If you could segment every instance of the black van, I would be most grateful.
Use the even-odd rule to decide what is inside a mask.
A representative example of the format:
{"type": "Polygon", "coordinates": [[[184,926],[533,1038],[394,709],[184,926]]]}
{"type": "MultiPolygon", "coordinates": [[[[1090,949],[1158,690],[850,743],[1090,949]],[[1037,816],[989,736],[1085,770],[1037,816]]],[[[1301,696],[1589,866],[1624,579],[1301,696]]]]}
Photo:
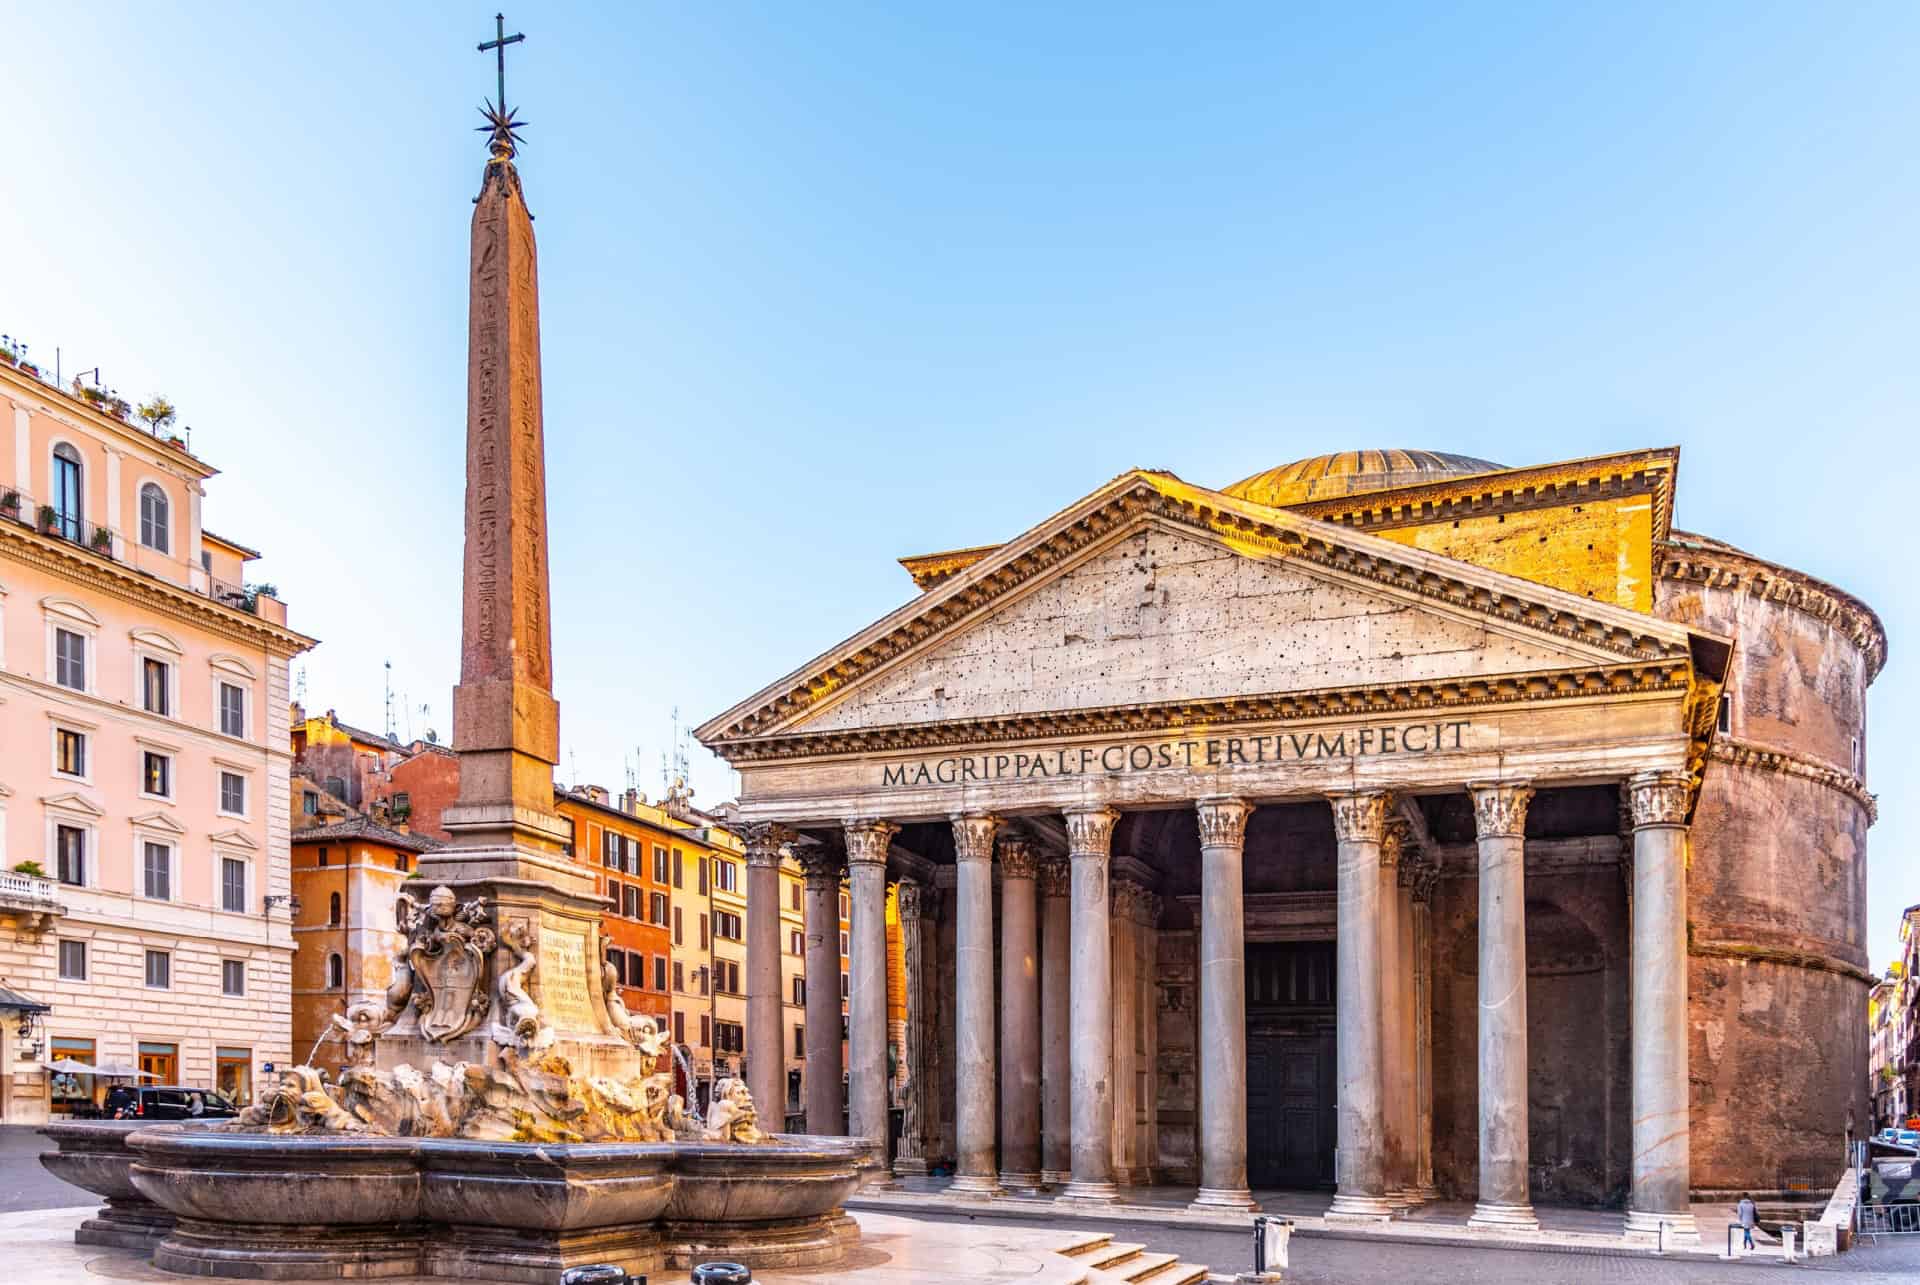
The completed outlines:
{"type": "Polygon", "coordinates": [[[184,1086],[116,1085],[109,1089],[103,1113],[109,1119],[183,1120],[228,1118],[238,1115],[238,1108],[217,1090],[184,1086]]]}

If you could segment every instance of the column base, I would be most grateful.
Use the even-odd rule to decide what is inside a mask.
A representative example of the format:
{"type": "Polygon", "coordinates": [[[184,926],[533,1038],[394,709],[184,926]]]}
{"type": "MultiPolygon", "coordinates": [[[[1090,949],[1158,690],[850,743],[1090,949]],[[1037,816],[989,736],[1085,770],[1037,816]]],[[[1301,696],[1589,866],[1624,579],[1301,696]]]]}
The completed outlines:
{"type": "Polygon", "coordinates": [[[1043,1186],[1053,1187],[1058,1186],[1064,1186],[1071,1182],[1071,1173],[1067,1170],[1043,1169],[1040,1174],[1040,1181],[1043,1186]]]}
{"type": "Polygon", "coordinates": [[[1629,1209],[1625,1215],[1624,1237],[1633,1243],[1658,1244],[1679,1247],[1698,1247],[1702,1243],[1694,1217],[1689,1213],[1662,1213],[1641,1211],[1629,1209]]]}
{"type": "Polygon", "coordinates": [[[1538,1232],[1541,1228],[1530,1203],[1513,1204],[1482,1201],[1477,1204],[1466,1225],[1471,1229],[1485,1231],[1516,1232],[1538,1232]]]}
{"type": "Polygon", "coordinates": [[[1001,1187],[1011,1192],[1030,1193],[1037,1193],[1041,1184],[1040,1175],[1036,1172],[1018,1172],[1002,1171],[997,1178],[1001,1187]]]}
{"type": "Polygon", "coordinates": [[[1388,1203],[1394,1207],[1396,1211],[1404,1212],[1417,1206],[1420,1202],[1420,1198],[1415,1190],[1409,1187],[1389,1189],[1385,1196],[1388,1203]]]}
{"type": "Polygon", "coordinates": [[[1394,1205],[1383,1196],[1372,1196],[1355,1193],[1337,1193],[1324,1218],[1329,1223],[1354,1225],[1379,1224],[1390,1222],[1395,1211],[1394,1205]]]}
{"type": "Polygon", "coordinates": [[[999,1196],[1005,1194],[994,1175],[957,1175],[946,1190],[952,1195],[971,1196],[986,1198],[999,1196]]]}
{"type": "Polygon", "coordinates": [[[929,1172],[928,1162],[923,1157],[897,1157],[893,1164],[893,1173],[898,1177],[925,1177],[929,1172]]]}
{"type": "Polygon", "coordinates": [[[1070,1179],[1066,1186],[1056,1198],[1057,1202],[1087,1204],[1114,1204],[1118,1199],[1117,1185],[1109,1181],[1086,1181],[1070,1179]]]}
{"type": "Polygon", "coordinates": [[[1417,1185],[1414,1189],[1418,1200],[1422,1203],[1431,1203],[1440,1199],[1440,1194],[1436,1185],[1430,1182],[1424,1182],[1417,1185]]]}
{"type": "Polygon", "coordinates": [[[1259,1212],[1259,1206],[1253,1199],[1249,1190],[1244,1188],[1232,1189],[1201,1187],[1187,1207],[1188,1212],[1204,1213],[1223,1212],[1259,1212]]]}

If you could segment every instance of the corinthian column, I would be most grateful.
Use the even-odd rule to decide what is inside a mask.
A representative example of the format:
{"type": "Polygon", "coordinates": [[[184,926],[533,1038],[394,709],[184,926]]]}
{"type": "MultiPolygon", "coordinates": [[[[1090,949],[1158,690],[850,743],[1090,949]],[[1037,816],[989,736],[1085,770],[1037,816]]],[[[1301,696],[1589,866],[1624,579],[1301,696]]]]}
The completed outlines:
{"type": "Polygon", "coordinates": [[[1070,1037],[1070,956],[1071,952],[1070,865],[1066,859],[1048,858],[1038,867],[1042,925],[1041,1024],[1041,1182],[1049,1186],[1070,1181],[1070,1104],[1071,1100],[1070,1037]]]}
{"type": "Polygon", "coordinates": [[[1071,872],[1070,1125],[1071,1180],[1059,1198],[1074,1201],[1112,1202],[1116,1197],[1112,1156],[1113,1091],[1111,953],[1108,879],[1112,833],[1119,814],[1110,807],[1066,812],[1071,872]]]}
{"type": "Polygon", "coordinates": [[[906,998],[905,1047],[906,1078],[901,1142],[894,1164],[894,1173],[923,1175],[928,1172],[928,1157],[933,1153],[938,1106],[933,1075],[937,985],[933,977],[931,937],[935,918],[935,891],[918,882],[903,879],[898,885],[897,902],[903,945],[903,967],[906,998]]]}
{"type": "Polygon", "coordinates": [[[993,957],[992,856],[998,819],[990,814],[955,816],[952,821],[956,860],[956,1095],[955,1112],[957,1169],[950,1190],[957,1193],[999,1194],[995,1162],[995,1015],[993,957]]]}
{"type": "Polygon", "coordinates": [[[1039,1186],[1040,1148],[1040,1022],[1035,880],[1037,859],[1027,839],[1009,835],[999,838],[1001,909],[1001,987],[999,1067],[1000,1162],[998,1179],[1003,1187],[1031,1190],[1039,1186]]]}
{"type": "Polygon", "coordinates": [[[805,1085],[807,1132],[820,1135],[840,1135],[845,1127],[844,1067],[842,1062],[839,927],[838,897],[842,868],[839,856],[820,848],[804,849],[800,855],[805,881],[805,949],[806,1005],[805,1085]]]}
{"type": "Polygon", "coordinates": [[[887,959],[885,917],[887,854],[897,827],[883,821],[849,821],[845,826],[852,916],[849,988],[850,1135],[867,1140],[872,1163],[886,1173],[888,1129],[887,1058],[887,959]]]}
{"type": "Polygon", "coordinates": [[[783,1129],[786,1098],[780,929],[780,868],[784,847],[794,836],[785,826],[753,825],[746,834],[746,916],[747,976],[746,1079],[758,1109],[770,1122],[780,1121],[783,1129]]]}
{"type": "Polygon", "coordinates": [[[1479,858],[1478,1047],[1479,1095],[1479,1199],[1468,1226],[1479,1228],[1537,1230],[1539,1224],[1530,1204],[1528,1119],[1527,978],[1524,897],[1524,824],[1532,787],[1522,784],[1501,783],[1472,786],[1479,858]]]}
{"type": "Polygon", "coordinates": [[[1414,1204],[1412,1167],[1410,1163],[1411,1123],[1407,1113],[1412,1097],[1404,1092],[1410,1081],[1404,1075],[1412,1066],[1404,1059],[1403,1024],[1411,1012],[1408,1000],[1400,985],[1405,962],[1399,879],[1403,844],[1389,801],[1380,841],[1378,926],[1381,1037],[1380,1050],[1382,1098],[1381,1102],[1380,1137],[1386,1198],[1397,1208],[1404,1209],[1414,1204]]]}
{"type": "Polygon", "coordinates": [[[1387,795],[1376,792],[1338,795],[1331,798],[1338,848],[1336,965],[1338,1114],[1337,1119],[1337,1192],[1328,1214],[1329,1219],[1380,1221],[1389,1217],[1393,1207],[1387,1199],[1381,997],[1381,871],[1387,795]]]}
{"type": "Polygon", "coordinates": [[[1193,1209],[1255,1209],[1247,1181],[1247,1117],[1243,849],[1246,820],[1251,810],[1242,799],[1210,796],[1196,804],[1202,867],[1199,919],[1199,1071],[1198,1188],[1193,1209]]]}
{"type": "Polygon", "coordinates": [[[1680,773],[1650,772],[1635,776],[1627,783],[1633,826],[1631,1003],[1632,1167],[1626,1229],[1631,1237],[1656,1238],[1664,1223],[1669,1242],[1698,1243],[1697,1227],[1689,1209],[1690,1163],[1690,1114],[1687,1029],[1686,887],[1688,780],[1680,773]]]}

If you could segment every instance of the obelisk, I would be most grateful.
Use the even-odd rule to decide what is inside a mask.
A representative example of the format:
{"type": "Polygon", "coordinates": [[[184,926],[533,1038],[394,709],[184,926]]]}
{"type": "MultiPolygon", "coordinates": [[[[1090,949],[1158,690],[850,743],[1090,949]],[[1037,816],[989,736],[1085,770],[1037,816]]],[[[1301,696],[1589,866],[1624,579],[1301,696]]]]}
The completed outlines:
{"type": "Polygon", "coordinates": [[[428,929],[467,916],[486,931],[468,936],[492,947],[456,955],[428,930],[417,932],[395,970],[413,985],[407,1007],[378,1045],[382,1063],[448,1061],[493,1062],[505,1049],[566,1055],[577,1074],[631,1075],[637,1066],[622,1012],[607,1003],[600,922],[603,906],[589,868],[570,859],[571,828],[553,810],[553,768],[558,756],[558,710],[552,680],[536,253],[532,224],[514,163],[517,139],[514,114],[488,104],[489,155],[471,223],[469,343],[461,673],[454,694],[453,744],[459,760],[459,796],[442,816],[454,843],[424,855],[404,892],[431,910],[434,889],[447,888],[436,904],[456,915],[433,920],[428,929]]]}

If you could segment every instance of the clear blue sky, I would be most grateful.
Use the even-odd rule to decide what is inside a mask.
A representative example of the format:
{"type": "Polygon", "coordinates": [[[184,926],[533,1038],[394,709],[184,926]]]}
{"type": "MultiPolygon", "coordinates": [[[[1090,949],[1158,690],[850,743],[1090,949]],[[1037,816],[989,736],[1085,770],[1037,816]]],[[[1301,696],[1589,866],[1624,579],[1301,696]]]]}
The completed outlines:
{"type": "MultiPolygon", "coordinates": [[[[894,556],[1006,538],[1130,466],[1159,466],[1212,486],[1302,455],[1361,445],[1443,448],[1519,463],[1679,443],[1680,522],[1835,581],[1878,607],[1893,656],[1872,692],[1872,955],[1888,960],[1897,909],[1920,899],[1913,805],[1916,619],[1907,585],[1920,385],[1920,185],[1915,138],[1920,8],[1910,4],[1306,5],[741,4],[530,7],[511,14],[510,95],[533,123],[521,164],[540,239],[562,778],[621,784],[628,756],[655,792],[673,706],[697,723],[912,595],[894,556]]],[[[446,723],[456,668],[468,214],[485,153],[473,108],[494,86],[484,6],[57,5],[5,2],[0,80],[11,153],[0,214],[0,328],[135,395],[166,390],[214,464],[208,526],[262,548],[299,626],[327,640],[306,663],[309,703],[378,726],[387,657],[417,733],[446,723]]],[[[700,754],[694,781],[709,804],[732,792],[726,770],[700,754]]]]}

